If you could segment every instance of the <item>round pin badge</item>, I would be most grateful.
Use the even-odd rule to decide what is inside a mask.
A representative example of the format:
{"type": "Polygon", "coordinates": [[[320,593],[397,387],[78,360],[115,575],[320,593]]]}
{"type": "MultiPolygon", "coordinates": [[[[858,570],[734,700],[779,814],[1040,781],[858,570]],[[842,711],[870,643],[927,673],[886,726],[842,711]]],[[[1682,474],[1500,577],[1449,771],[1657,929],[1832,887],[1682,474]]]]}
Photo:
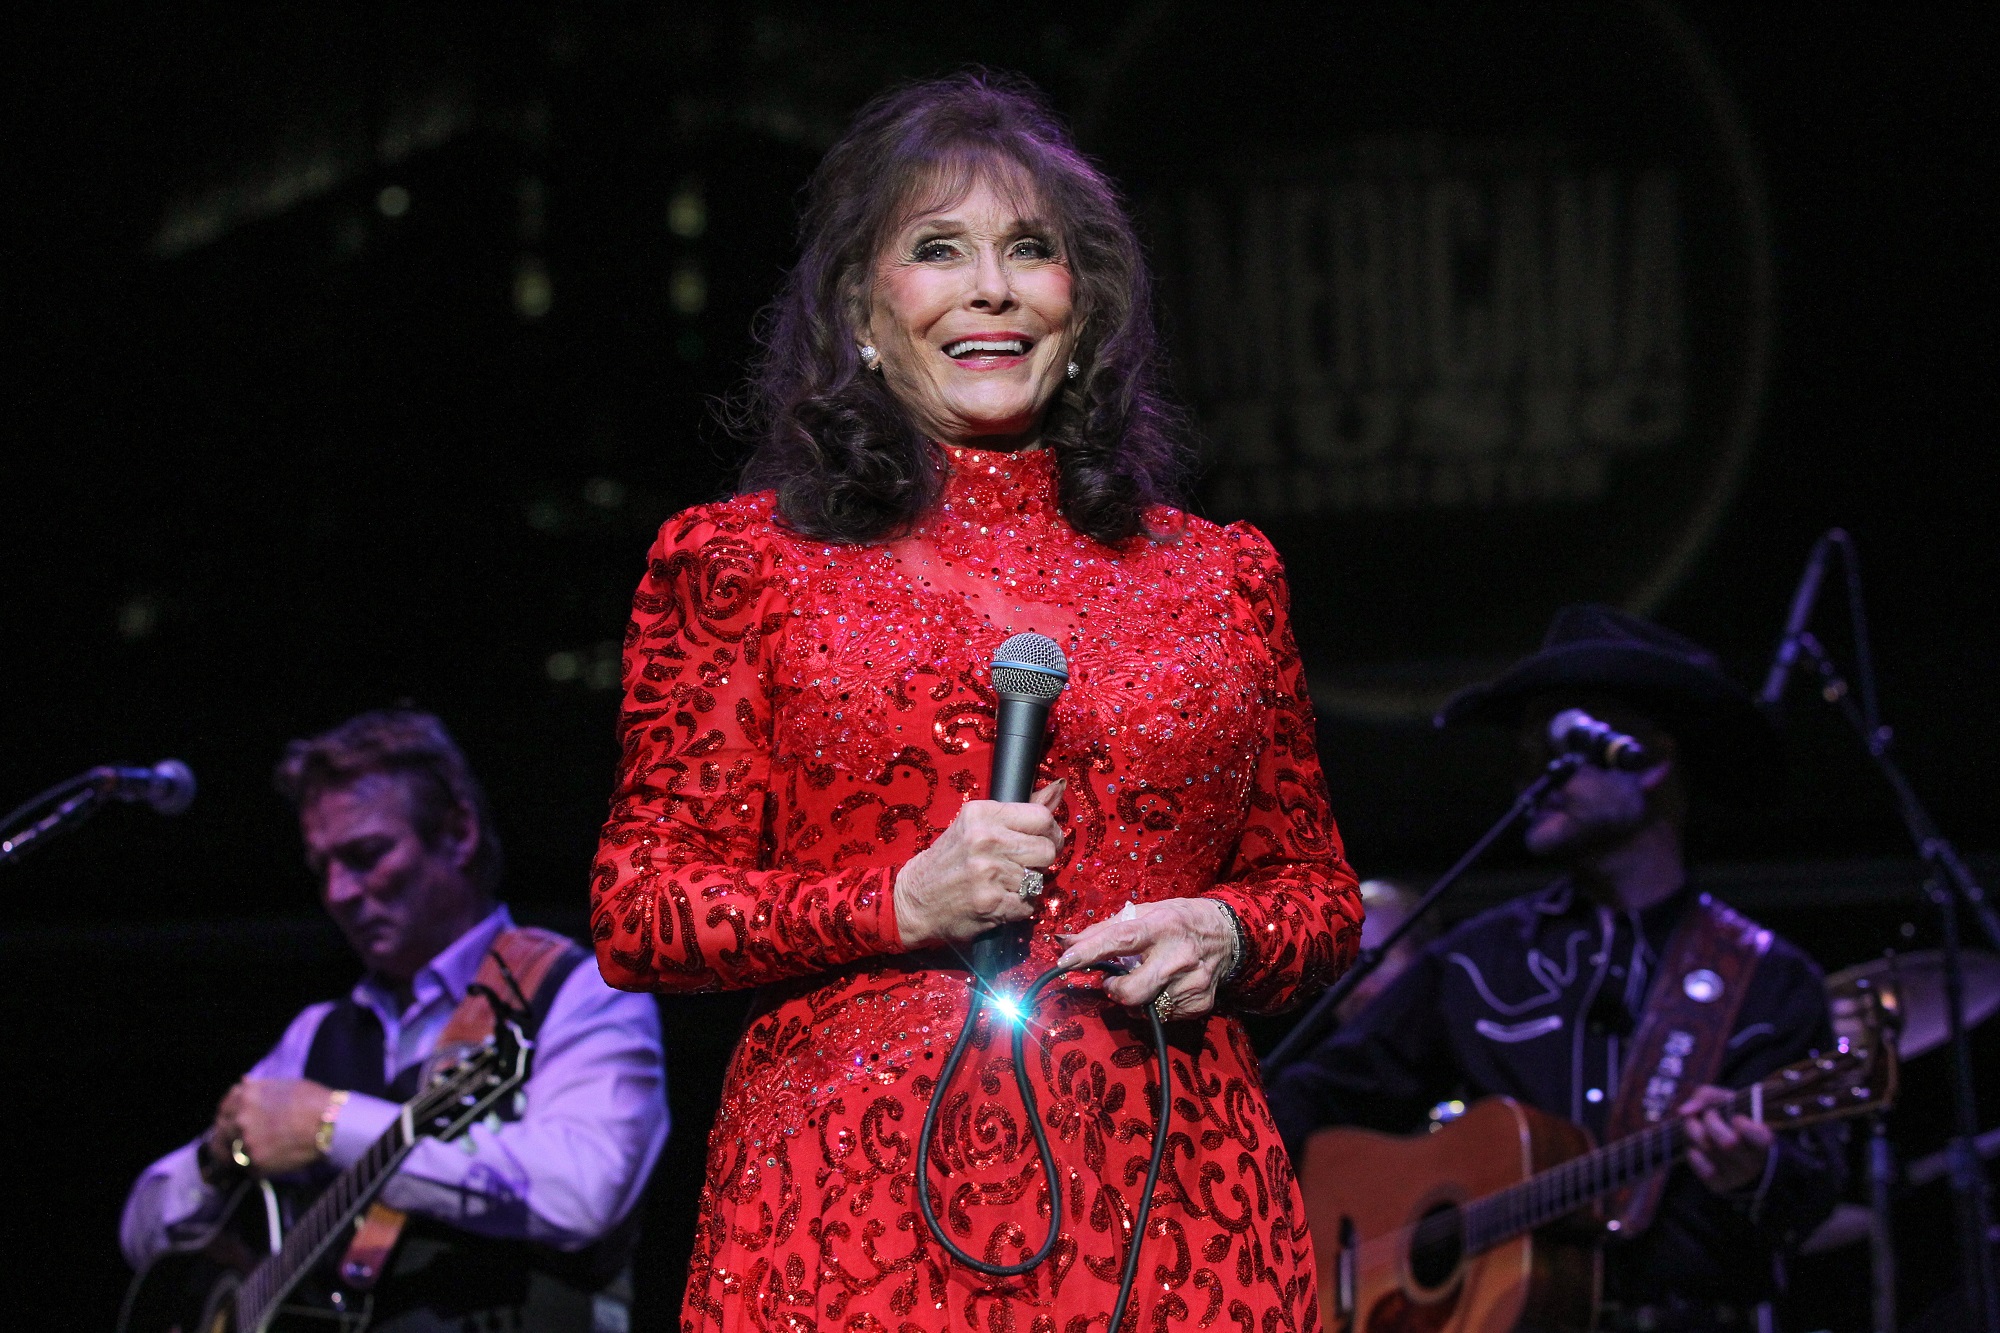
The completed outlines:
{"type": "Polygon", "coordinates": [[[1713,1001],[1722,995],[1724,987],[1721,978],[1713,971],[1705,968],[1691,971],[1684,977],[1683,988],[1686,995],[1695,1002],[1705,1004],[1713,1001]]]}

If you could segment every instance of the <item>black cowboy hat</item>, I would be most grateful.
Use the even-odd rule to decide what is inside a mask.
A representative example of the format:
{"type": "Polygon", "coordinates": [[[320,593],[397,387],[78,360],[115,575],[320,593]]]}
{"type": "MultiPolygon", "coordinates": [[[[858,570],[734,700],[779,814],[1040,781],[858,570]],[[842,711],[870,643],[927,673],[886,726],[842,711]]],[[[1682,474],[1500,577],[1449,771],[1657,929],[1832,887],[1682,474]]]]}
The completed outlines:
{"type": "Polygon", "coordinates": [[[1638,710],[1675,738],[1686,762],[1691,787],[1713,796],[1728,797],[1771,792],[1780,774],[1777,732],[1755,705],[1749,693],[1723,673],[1718,658],[1697,643],[1636,616],[1604,605],[1580,604],[1559,609],[1538,652],[1522,660],[1493,681],[1463,689],[1446,703],[1433,720],[1440,727],[1474,723],[1520,727],[1528,703],[1538,697],[1568,693],[1608,695],[1638,710]]]}

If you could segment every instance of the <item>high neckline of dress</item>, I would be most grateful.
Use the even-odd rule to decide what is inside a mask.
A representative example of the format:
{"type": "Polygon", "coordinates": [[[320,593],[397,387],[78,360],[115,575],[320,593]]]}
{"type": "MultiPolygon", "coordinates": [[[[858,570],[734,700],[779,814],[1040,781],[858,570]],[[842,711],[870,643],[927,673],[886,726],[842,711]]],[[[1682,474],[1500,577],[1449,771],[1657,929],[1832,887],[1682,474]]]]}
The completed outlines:
{"type": "Polygon", "coordinates": [[[944,501],[948,509],[1014,513],[1055,503],[1057,474],[1053,452],[1046,447],[1016,451],[990,450],[944,445],[947,469],[944,501]]]}

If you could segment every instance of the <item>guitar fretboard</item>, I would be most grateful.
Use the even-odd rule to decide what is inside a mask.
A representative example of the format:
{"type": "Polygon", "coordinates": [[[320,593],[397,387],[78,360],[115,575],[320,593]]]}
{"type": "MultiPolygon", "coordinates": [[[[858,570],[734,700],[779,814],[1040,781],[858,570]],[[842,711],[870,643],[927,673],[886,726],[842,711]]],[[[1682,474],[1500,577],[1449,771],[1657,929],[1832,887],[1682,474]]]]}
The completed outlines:
{"type": "MultiPolygon", "coordinates": [[[[1555,1221],[1612,1192],[1637,1183],[1679,1161],[1689,1147],[1683,1121],[1674,1118],[1556,1166],[1467,1206],[1463,1212],[1466,1252],[1474,1255],[1519,1235],[1555,1221]]],[[[1738,1113],[1737,1098],[1724,1111],[1738,1113]]]]}
{"type": "MultiPolygon", "coordinates": [[[[1661,1123],[1539,1173],[1522,1182],[1465,1205],[1456,1219],[1440,1213],[1417,1225],[1417,1243],[1445,1240],[1450,1228],[1462,1222],[1464,1254],[1472,1256],[1566,1216],[1604,1196],[1637,1183],[1680,1161],[1689,1147],[1683,1120],[1672,1116],[1661,1123]]],[[[1752,1095],[1745,1089],[1716,1109],[1725,1115],[1749,1114],[1752,1095]]]]}
{"type": "Polygon", "coordinates": [[[370,1145],[353,1165],[341,1172],[288,1231],[277,1253],[259,1265],[245,1281],[237,1297],[237,1328],[254,1333],[342,1227],[348,1223],[379,1182],[397,1166],[413,1145],[400,1119],[370,1145]]]}

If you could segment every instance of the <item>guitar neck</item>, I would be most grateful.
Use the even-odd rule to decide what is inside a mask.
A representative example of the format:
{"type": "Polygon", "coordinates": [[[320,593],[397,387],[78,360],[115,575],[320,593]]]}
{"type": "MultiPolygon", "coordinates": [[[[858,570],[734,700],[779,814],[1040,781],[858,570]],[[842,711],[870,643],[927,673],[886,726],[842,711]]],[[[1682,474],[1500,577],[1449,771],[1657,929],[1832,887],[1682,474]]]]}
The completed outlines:
{"type": "Polygon", "coordinates": [[[246,1278],[237,1296],[237,1328],[246,1333],[257,1333],[300,1278],[320,1259],[328,1247],[374,1198],[417,1140],[406,1109],[382,1136],[375,1140],[355,1163],[340,1173],[288,1231],[277,1253],[267,1258],[246,1278]]]}
{"type": "Polygon", "coordinates": [[[506,1097],[516,1092],[527,1078],[533,1045],[521,1028],[516,1013],[495,1002],[495,1033],[451,1056],[430,1085],[401,1107],[395,1122],[363,1152],[359,1159],[334,1179],[286,1235],[277,1252],[264,1260],[244,1281],[236,1295],[234,1328],[240,1333],[263,1333],[279,1304],[373,1200],[421,1137],[449,1140],[486,1115],[506,1097]]]}
{"type": "MultiPolygon", "coordinates": [[[[1689,1146],[1683,1120],[1673,1116],[1647,1129],[1571,1159],[1463,1207],[1465,1251],[1474,1255],[1569,1215],[1607,1195],[1636,1184],[1682,1160],[1689,1146]]],[[[1752,1090],[1742,1090],[1717,1109],[1725,1116],[1752,1112],[1752,1090]]]]}

